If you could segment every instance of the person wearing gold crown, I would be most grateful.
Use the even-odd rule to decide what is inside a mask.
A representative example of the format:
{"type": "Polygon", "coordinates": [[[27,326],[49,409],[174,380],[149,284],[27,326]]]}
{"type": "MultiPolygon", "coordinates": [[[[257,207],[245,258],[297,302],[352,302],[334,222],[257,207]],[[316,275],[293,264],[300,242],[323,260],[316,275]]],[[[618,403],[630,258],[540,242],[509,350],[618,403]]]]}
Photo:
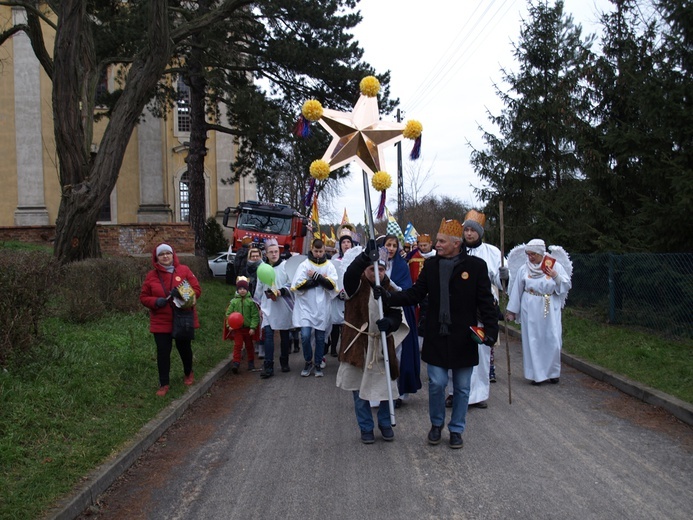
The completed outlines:
{"type": "MultiPolygon", "coordinates": [[[[503,283],[508,281],[508,270],[505,266],[501,268],[501,253],[498,248],[482,241],[485,232],[484,227],[486,218],[484,214],[471,209],[466,215],[463,225],[464,242],[468,255],[480,258],[485,261],[491,283],[491,288],[497,305],[499,301],[499,296],[504,287],[503,283]]],[[[473,369],[470,393],[469,406],[479,408],[487,408],[487,402],[490,391],[490,382],[495,382],[495,367],[493,363],[493,346],[479,344],[479,364],[473,369]]],[[[452,389],[449,385],[446,403],[447,408],[452,406],[452,389]]]]}
{"type": "Polygon", "coordinates": [[[488,345],[494,344],[498,335],[498,318],[486,265],[483,260],[468,255],[463,243],[463,226],[456,220],[443,220],[436,236],[436,255],[424,261],[424,267],[412,288],[392,294],[375,287],[374,292],[377,297],[382,297],[384,305],[395,306],[412,305],[422,302],[428,295],[428,308],[421,359],[427,363],[429,382],[429,412],[431,427],[428,436],[428,444],[439,445],[446,416],[445,391],[448,380],[448,370],[452,368],[454,395],[452,411],[448,427],[450,433],[449,446],[455,449],[462,448],[472,371],[479,361],[479,350],[470,330],[481,322],[485,330],[484,342],[488,345]]]}

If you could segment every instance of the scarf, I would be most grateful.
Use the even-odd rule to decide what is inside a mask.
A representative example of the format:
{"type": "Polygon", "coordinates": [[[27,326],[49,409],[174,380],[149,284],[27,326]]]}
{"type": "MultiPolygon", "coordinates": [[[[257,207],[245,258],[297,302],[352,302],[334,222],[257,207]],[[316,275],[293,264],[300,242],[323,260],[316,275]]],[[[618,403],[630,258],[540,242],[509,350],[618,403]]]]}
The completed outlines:
{"type": "Polygon", "coordinates": [[[321,258],[317,258],[309,251],[307,256],[310,261],[318,265],[320,265],[326,262],[328,257],[324,256],[321,258]]]}
{"type": "Polygon", "coordinates": [[[449,326],[452,322],[450,312],[450,304],[449,285],[453,270],[461,262],[463,254],[467,254],[463,248],[463,252],[452,258],[441,258],[439,264],[440,303],[439,316],[439,322],[440,326],[439,333],[442,336],[449,336],[449,326]]]}
{"type": "Polygon", "coordinates": [[[530,278],[539,278],[545,275],[541,268],[541,263],[535,264],[527,260],[526,264],[530,278]]]}

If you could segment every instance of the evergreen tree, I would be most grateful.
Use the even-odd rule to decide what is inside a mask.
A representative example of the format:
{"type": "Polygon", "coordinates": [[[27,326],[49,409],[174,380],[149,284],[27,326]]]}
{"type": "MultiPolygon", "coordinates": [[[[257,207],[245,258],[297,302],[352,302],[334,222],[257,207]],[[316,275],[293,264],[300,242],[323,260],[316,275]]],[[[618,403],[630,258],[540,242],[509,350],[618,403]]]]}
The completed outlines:
{"type": "MultiPolygon", "coordinates": [[[[471,162],[477,173],[487,185],[476,192],[487,205],[484,211],[491,220],[497,218],[499,200],[505,203],[506,241],[511,245],[539,235],[549,241],[569,238],[555,233],[570,223],[566,211],[574,202],[574,192],[584,195],[581,184],[573,181],[580,178],[577,144],[588,118],[588,106],[583,79],[584,70],[589,62],[592,38],[582,39],[580,26],[574,25],[572,17],[564,13],[562,0],[550,6],[540,0],[529,5],[529,20],[523,23],[514,55],[519,65],[519,72],[514,73],[503,70],[504,80],[511,86],[508,92],[497,91],[505,106],[498,117],[489,113],[489,120],[498,127],[498,135],[482,130],[486,148],[472,151],[471,162]]],[[[562,244],[573,249],[591,247],[568,241],[562,244]]],[[[583,220],[590,215],[580,213],[584,225],[591,226],[583,220]]]]}

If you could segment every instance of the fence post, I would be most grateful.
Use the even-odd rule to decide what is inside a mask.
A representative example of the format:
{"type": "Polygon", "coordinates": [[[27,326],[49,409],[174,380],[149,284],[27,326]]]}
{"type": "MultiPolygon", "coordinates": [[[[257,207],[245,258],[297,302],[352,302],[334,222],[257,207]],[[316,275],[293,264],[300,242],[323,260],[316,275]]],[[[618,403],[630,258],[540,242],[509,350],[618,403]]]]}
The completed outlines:
{"type": "Polygon", "coordinates": [[[608,312],[609,318],[609,323],[616,323],[616,308],[615,301],[616,303],[615,271],[615,256],[611,253],[608,254],[609,262],[608,278],[609,300],[609,308],[608,312]]]}

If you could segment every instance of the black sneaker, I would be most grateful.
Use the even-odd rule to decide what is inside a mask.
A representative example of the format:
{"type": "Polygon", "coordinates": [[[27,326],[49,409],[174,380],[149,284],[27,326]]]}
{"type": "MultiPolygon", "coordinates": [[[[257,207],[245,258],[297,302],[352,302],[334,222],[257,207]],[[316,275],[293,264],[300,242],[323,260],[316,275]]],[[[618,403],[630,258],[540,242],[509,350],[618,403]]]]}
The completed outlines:
{"type": "Polygon", "coordinates": [[[239,370],[240,363],[236,362],[233,362],[231,366],[231,369],[232,373],[237,374],[238,374],[239,370]]]}
{"type": "Polygon", "coordinates": [[[472,403],[474,404],[469,404],[468,407],[484,409],[488,408],[488,404],[487,401],[480,401],[482,402],[472,403]]]}
{"type": "Polygon", "coordinates": [[[285,373],[290,371],[291,370],[289,366],[287,365],[283,366],[281,366],[281,372],[285,373]]]}
{"type": "Polygon", "coordinates": [[[264,366],[260,373],[260,378],[265,379],[267,379],[273,376],[273,370],[269,368],[265,367],[264,366]]]}
{"type": "Polygon", "coordinates": [[[392,427],[390,426],[381,426],[379,425],[378,427],[381,433],[383,440],[389,442],[394,440],[394,432],[392,427]]]}
{"type": "Polygon", "coordinates": [[[371,429],[371,431],[361,431],[361,442],[365,444],[373,444],[375,441],[374,433],[371,429]]]}
{"type": "Polygon", "coordinates": [[[463,447],[463,443],[462,434],[457,432],[450,432],[449,446],[453,449],[460,449],[463,447]]]}
{"type": "Polygon", "coordinates": [[[448,408],[452,408],[453,406],[453,397],[452,395],[448,395],[445,400],[445,407],[448,408]]]}
{"type": "Polygon", "coordinates": [[[438,445],[441,441],[441,435],[442,425],[440,426],[432,425],[430,430],[428,434],[428,443],[432,445],[438,445]]]}
{"type": "Polygon", "coordinates": [[[550,378],[549,380],[550,384],[558,384],[559,382],[559,378],[550,378]]]}

